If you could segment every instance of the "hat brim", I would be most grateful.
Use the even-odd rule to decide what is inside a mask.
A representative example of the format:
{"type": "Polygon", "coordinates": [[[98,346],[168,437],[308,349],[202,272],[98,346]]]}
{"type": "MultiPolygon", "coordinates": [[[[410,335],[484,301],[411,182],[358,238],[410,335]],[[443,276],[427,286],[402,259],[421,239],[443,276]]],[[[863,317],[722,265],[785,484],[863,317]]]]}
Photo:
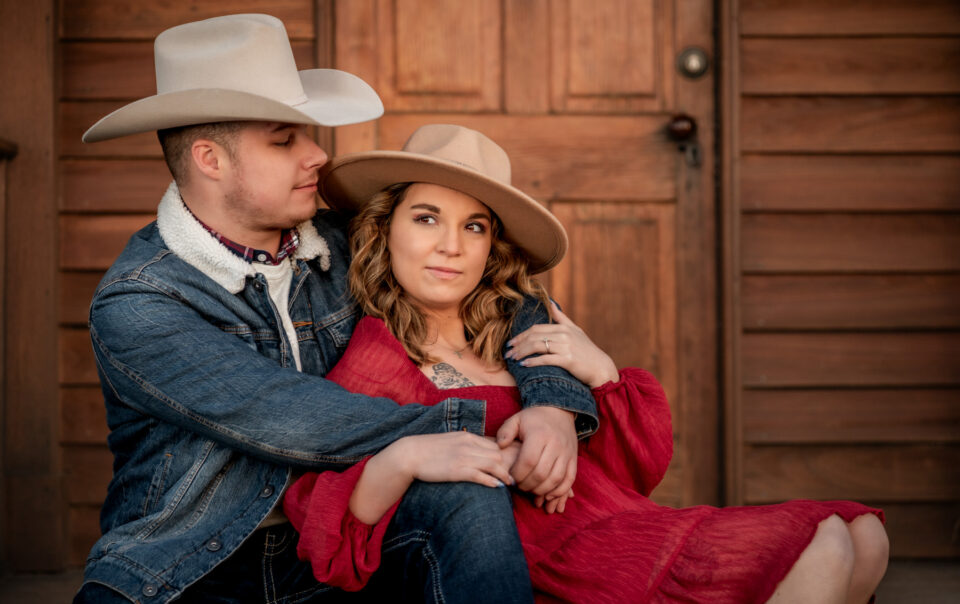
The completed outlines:
{"type": "Polygon", "coordinates": [[[81,140],[90,143],[160,129],[223,121],[265,121],[328,126],[342,126],[376,119],[383,114],[383,106],[379,97],[368,84],[358,77],[343,71],[328,69],[313,69],[299,72],[307,101],[292,106],[267,97],[241,91],[224,89],[194,89],[161,94],[141,99],[118,109],[103,118],[86,131],[81,140]]]}
{"type": "Polygon", "coordinates": [[[486,176],[468,167],[430,156],[401,151],[374,151],[344,155],[330,162],[320,173],[318,193],[332,208],[357,211],[375,194],[394,183],[421,182],[445,186],[474,197],[495,212],[502,222],[504,237],[525,252],[530,261],[530,272],[535,273],[546,271],[560,262],[567,248],[568,240],[562,224],[550,212],[534,199],[516,188],[486,176]]]}

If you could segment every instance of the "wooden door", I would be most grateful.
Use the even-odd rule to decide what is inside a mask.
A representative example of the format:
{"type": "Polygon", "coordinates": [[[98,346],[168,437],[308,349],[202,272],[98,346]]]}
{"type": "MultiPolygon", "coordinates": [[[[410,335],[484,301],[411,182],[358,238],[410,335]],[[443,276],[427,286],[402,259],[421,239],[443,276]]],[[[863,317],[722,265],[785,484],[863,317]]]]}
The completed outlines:
{"type": "Polygon", "coordinates": [[[337,129],[333,141],[336,154],[375,148],[398,149],[418,126],[430,122],[458,123],[486,133],[505,148],[513,161],[514,184],[548,206],[567,227],[572,245],[564,261],[547,276],[552,293],[573,317],[619,364],[646,367],[663,382],[673,409],[676,446],[673,464],[655,499],[675,505],[717,501],[715,319],[712,170],[712,74],[693,80],[681,77],[674,66],[680,49],[691,46],[711,49],[712,2],[705,0],[462,0],[454,3],[431,0],[343,0],[335,3],[334,53],[337,67],[361,75],[383,98],[387,114],[376,122],[337,129]],[[665,131],[672,114],[687,113],[698,122],[701,165],[692,167],[665,131]]]}

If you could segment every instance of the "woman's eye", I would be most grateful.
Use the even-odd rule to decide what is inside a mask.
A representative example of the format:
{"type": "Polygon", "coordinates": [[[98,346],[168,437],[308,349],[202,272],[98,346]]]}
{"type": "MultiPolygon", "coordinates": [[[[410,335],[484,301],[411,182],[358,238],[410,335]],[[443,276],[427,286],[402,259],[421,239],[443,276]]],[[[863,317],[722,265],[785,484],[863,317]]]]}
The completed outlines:
{"type": "Polygon", "coordinates": [[[475,233],[481,234],[486,232],[486,226],[481,223],[471,223],[467,225],[467,229],[475,233]]]}
{"type": "Polygon", "coordinates": [[[419,215],[414,218],[414,221],[423,224],[436,224],[436,217],[428,214],[419,215]]]}

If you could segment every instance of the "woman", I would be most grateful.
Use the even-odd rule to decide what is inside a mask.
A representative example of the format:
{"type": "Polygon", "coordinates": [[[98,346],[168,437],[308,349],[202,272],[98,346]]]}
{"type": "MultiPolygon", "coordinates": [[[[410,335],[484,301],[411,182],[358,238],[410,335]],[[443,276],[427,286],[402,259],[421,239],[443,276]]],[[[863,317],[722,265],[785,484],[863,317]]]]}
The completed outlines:
{"type": "MultiPolygon", "coordinates": [[[[497,145],[479,133],[458,126],[432,125],[419,129],[400,152],[370,152],[339,158],[321,176],[320,192],[332,206],[360,210],[352,226],[351,288],[368,316],[361,321],[342,360],[328,377],[349,389],[396,400],[432,404],[451,396],[486,399],[488,436],[519,409],[518,395],[504,362],[559,365],[593,388],[602,427],[587,443],[581,443],[576,480],[571,491],[548,501],[514,489],[515,518],[539,601],[604,602],[867,602],[886,568],[887,544],[880,512],[852,502],[797,501],[763,507],[670,509],[646,498],[663,476],[672,452],[671,418],[661,387],[650,374],[637,368],[617,371],[612,361],[555,307],[556,324],[535,326],[513,340],[505,361],[501,356],[517,301],[525,294],[546,295],[528,276],[557,264],[567,243],[561,224],[535,201],[509,185],[509,159],[497,145]]],[[[288,490],[284,510],[301,533],[300,556],[311,560],[317,579],[352,590],[360,589],[376,569],[385,528],[411,482],[470,481],[496,488],[513,482],[510,471],[518,449],[467,433],[408,436],[344,473],[307,474],[288,490]]]]}

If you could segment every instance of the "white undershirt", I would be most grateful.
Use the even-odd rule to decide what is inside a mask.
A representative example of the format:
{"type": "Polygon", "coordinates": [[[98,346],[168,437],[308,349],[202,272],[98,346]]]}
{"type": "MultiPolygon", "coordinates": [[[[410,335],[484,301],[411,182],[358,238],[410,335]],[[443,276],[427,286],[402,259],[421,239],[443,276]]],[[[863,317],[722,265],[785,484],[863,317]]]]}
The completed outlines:
{"type": "Polygon", "coordinates": [[[286,258],[277,265],[257,264],[257,269],[263,274],[267,281],[269,294],[280,316],[282,325],[292,350],[292,354],[298,371],[302,370],[296,333],[289,314],[288,305],[289,296],[293,273],[290,259],[286,258]]]}

